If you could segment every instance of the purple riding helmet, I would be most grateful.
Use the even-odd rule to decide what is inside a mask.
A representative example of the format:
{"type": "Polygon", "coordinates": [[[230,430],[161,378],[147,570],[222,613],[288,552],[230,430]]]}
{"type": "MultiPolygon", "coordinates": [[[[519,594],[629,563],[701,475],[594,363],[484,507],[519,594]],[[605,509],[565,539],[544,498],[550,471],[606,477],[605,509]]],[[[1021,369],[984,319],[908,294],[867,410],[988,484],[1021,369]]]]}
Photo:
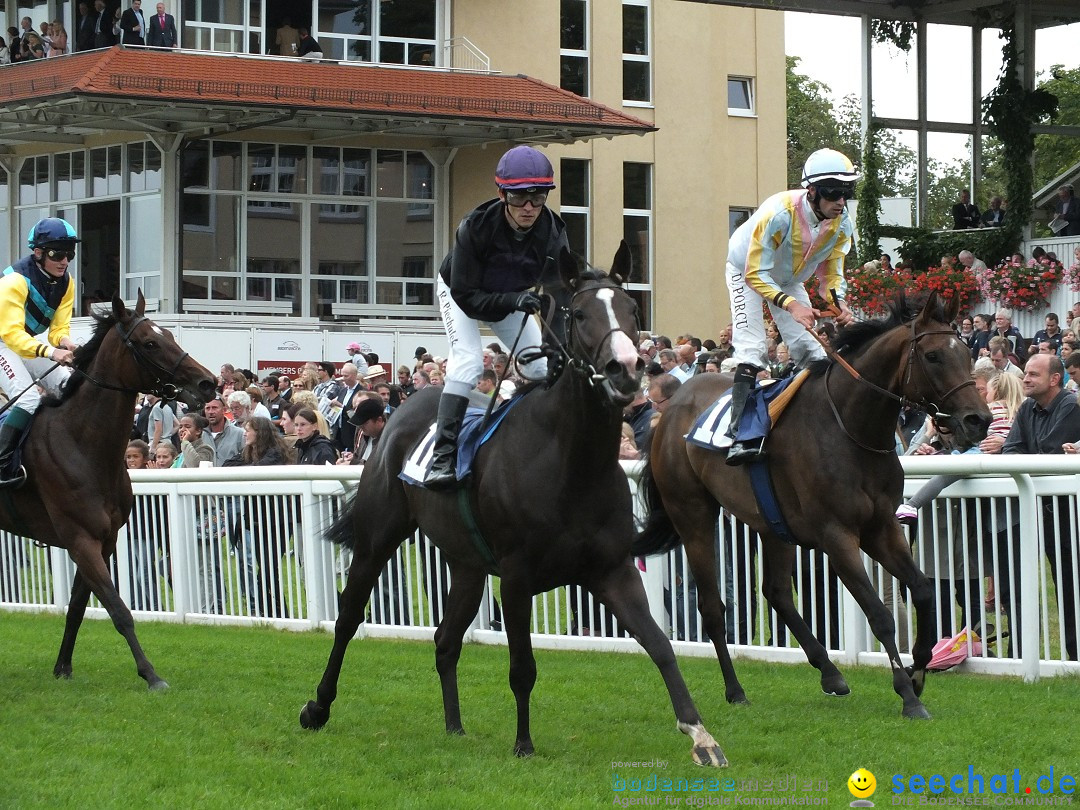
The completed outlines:
{"type": "Polygon", "coordinates": [[[510,149],[501,158],[496,169],[495,183],[502,190],[538,190],[555,188],[553,167],[549,160],[535,148],[523,144],[510,149]]]}

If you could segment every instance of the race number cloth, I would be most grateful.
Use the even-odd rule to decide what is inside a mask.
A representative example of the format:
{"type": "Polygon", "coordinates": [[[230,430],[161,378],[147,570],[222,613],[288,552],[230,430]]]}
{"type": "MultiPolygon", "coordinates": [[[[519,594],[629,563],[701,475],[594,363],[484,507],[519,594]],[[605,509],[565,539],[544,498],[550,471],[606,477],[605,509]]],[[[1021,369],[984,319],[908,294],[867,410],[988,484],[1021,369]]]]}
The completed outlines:
{"type": "MultiPolygon", "coordinates": [[[[460,482],[470,473],[475,456],[479,449],[494,433],[510,410],[518,403],[525,394],[520,393],[493,411],[490,420],[484,425],[484,416],[487,409],[470,406],[466,411],[458,441],[457,458],[457,477],[460,482]]],[[[399,476],[406,483],[422,486],[425,478],[432,465],[437,424],[433,422],[427,431],[407,457],[399,476]]]]}

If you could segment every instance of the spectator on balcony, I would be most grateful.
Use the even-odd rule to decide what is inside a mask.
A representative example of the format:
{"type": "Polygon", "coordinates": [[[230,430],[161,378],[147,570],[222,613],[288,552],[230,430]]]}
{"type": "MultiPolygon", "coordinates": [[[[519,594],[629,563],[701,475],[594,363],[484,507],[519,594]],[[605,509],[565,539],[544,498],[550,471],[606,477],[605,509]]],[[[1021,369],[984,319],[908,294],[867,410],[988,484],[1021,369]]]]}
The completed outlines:
{"type": "Polygon", "coordinates": [[[1073,236],[1080,235],[1080,201],[1075,198],[1073,184],[1064,184],[1057,191],[1057,200],[1054,204],[1053,209],[1054,220],[1064,222],[1063,226],[1058,230],[1052,221],[1050,227],[1055,228],[1054,232],[1056,236],[1073,236]]]}
{"type": "Polygon", "coordinates": [[[308,28],[301,27],[299,30],[299,38],[298,55],[301,60],[314,61],[320,60],[324,58],[322,49],[318,41],[311,37],[308,28]]]}
{"type": "Polygon", "coordinates": [[[294,57],[298,56],[300,40],[299,32],[292,26],[290,17],[284,16],[281,22],[281,26],[278,28],[275,41],[277,46],[277,53],[282,56],[290,56],[294,57]]]}
{"type": "Polygon", "coordinates": [[[76,25],[75,48],[79,52],[94,49],[94,27],[97,20],[97,13],[91,9],[91,4],[84,0],[78,4],[78,21],[76,25]]]}
{"type": "Polygon", "coordinates": [[[121,44],[127,46],[132,45],[145,46],[146,23],[141,4],[143,0],[132,0],[131,7],[123,11],[120,20],[121,44]]]}
{"type": "Polygon", "coordinates": [[[174,16],[165,12],[165,3],[159,2],[156,6],[156,15],[150,18],[146,35],[146,42],[148,46],[165,49],[170,49],[178,47],[178,33],[174,16]]]}
{"type": "Polygon", "coordinates": [[[33,31],[29,31],[24,36],[22,40],[22,56],[21,61],[27,61],[45,58],[45,48],[44,43],[39,35],[33,31]]]}
{"type": "Polygon", "coordinates": [[[1019,331],[1012,323],[1012,313],[1010,309],[1000,308],[995,315],[995,324],[993,335],[1008,339],[1012,346],[1012,352],[1016,355],[1018,365],[1023,365],[1026,361],[1028,354],[1026,342],[1019,331]]]}
{"type": "Polygon", "coordinates": [[[981,221],[983,227],[1000,227],[1003,223],[1005,212],[1003,205],[1003,197],[995,195],[990,201],[988,209],[982,214],[981,221]]]}
{"type": "Polygon", "coordinates": [[[57,20],[50,25],[51,39],[48,57],[56,57],[64,55],[69,52],[69,37],[65,28],[61,22],[57,20]]]}
{"type": "Polygon", "coordinates": [[[964,189],[959,192],[958,201],[952,208],[953,228],[958,230],[963,229],[978,228],[981,223],[980,211],[971,201],[969,189],[964,189]]]}
{"type": "Polygon", "coordinates": [[[973,252],[966,250],[962,250],[958,256],[959,263],[974,273],[985,272],[988,268],[986,263],[982,260],[974,256],[973,252]]]}

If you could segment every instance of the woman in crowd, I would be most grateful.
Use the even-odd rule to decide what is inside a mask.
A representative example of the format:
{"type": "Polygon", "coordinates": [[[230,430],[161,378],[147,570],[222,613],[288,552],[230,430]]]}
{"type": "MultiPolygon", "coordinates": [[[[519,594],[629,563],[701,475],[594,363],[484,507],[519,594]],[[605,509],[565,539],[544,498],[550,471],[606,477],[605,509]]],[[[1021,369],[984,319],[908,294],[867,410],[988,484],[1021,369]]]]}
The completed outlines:
{"type": "MultiPolygon", "coordinates": [[[[288,612],[284,600],[284,589],[280,574],[281,562],[289,534],[290,510],[272,496],[248,496],[243,499],[243,509],[236,509],[232,519],[238,522],[229,535],[243,544],[246,595],[252,612],[260,616],[288,617],[288,612]]],[[[291,464],[293,453],[275,425],[266,417],[251,417],[244,424],[244,446],[240,453],[225,462],[223,466],[271,466],[291,464]]]]}
{"type": "Polygon", "coordinates": [[[1,35],[0,38],[0,65],[5,64],[11,64],[11,54],[9,49],[7,43],[1,35]]]}
{"type": "Polygon", "coordinates": [[[175,446],[170,442],[161,442],[154,450],[154,457],[148,466],[153,469],[166,469],[177,468],[181,466],[182,461],[175,446]]]}
{"type": "MultiPolygon", "coordinates": [[[[318,400],[312,391],[306,390],[295,393],[290,406],[291,408],[290,417],[294,421],[297,414],[301,409],[306,408],[312,410],[315,414],[318,427],[318,432],[329,440],[332,436],[328,423],[325,417],[318,409],[318,400]]],[[[295,435],[295,428],[293,432],[295,435]]]]}
{"type": "Polygon", "coordinates": [[[307,407],[301,407],[292,417],[297,437],[295,448],[297,454],[296,463],[310,465],[336,464],[337,456],[337,450],[328,438],[319,432],[318,425],[317,412],[307,407]]]}
{"type": "Polygon", "coordinates": [[[25,36],[22,41],[22,58],[24,62],[33,59],[45,58],[45,48],[44,43],[41,38],[37,33],[30,31],[25,36]]]}
{"type": "Polygon", "coordinates": [[[54,20],[50,29],[51,33],[49,50],[46,57],[57,57],[68,53],[68,34],[65,28],[58,20],[54,20]]]}

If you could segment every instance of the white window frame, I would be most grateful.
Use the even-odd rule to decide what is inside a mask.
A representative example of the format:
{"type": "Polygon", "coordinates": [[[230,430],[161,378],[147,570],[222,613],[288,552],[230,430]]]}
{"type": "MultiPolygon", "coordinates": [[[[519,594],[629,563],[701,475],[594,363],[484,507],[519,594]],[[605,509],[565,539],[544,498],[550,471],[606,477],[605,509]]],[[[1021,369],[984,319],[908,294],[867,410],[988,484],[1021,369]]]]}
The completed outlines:
{"type": "MultiPolygon", "coordinates": [[[[560,215],[574,214],[583,216],[585,229],[585,250],[584,257],[588,261],[592,261],[591,218],[591,205],[592,161],[587,158],[562,158],[562,161],[569,160],[579,161],[584,164],[585,172],[585,188],[587,204],[583,206],[560,203],[560,215]]],[[[560,171],[560,178],[564,173],[560,171]]]]}
{"type": "Polygon", "coordinates": [[[728,91],[728,115],[739,117],[756,117],[756,90],[754,77],[729,75],[727,78],[728,83],[735,82],[739,82],[744,83],[749,101],[749,108],[734,107],[730,106],[730,88],[728,91]]]}
{"type": "Polygon", "coordinates": [[[584,36],[585,49],[570,49],[560,47],[560,73],[562,57],[571,57],[583,59],[586,64],[586,84],[583,97],[591,97],[592,66],[591,61],[591,15],[590,0],[574,0],[580,2],[584,10],[585,29],[584,36]]]}

